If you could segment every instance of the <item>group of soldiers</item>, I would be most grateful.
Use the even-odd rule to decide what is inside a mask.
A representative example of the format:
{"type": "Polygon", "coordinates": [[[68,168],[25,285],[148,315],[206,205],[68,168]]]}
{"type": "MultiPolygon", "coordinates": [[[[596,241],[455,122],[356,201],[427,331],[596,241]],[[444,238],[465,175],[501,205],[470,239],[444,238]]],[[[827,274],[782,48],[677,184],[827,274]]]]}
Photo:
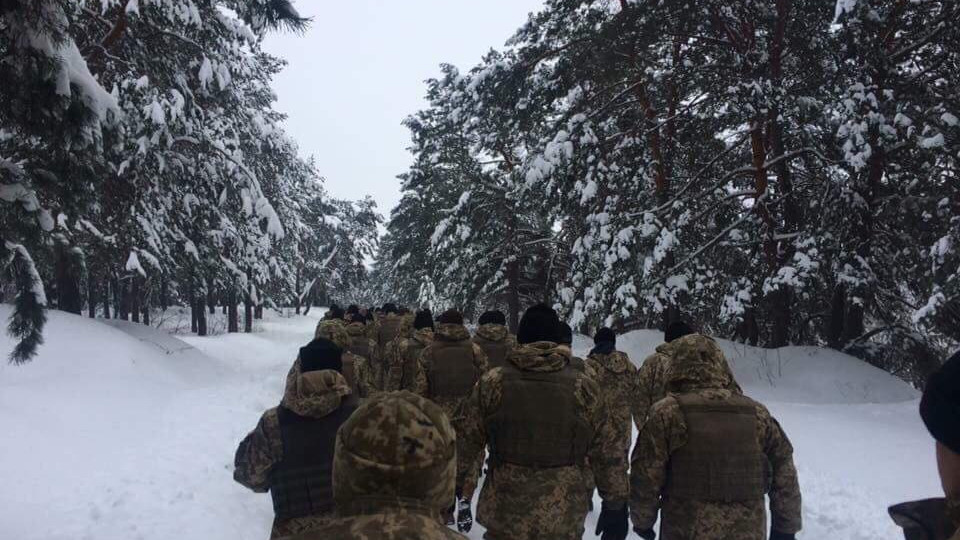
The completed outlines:
{"type": "Polygon", "coordinates": [[[595,533],[604,540],[626,539],[630,520],[641,539],[654,540],[657,520],[665,540],[789,540],[801,530],[801,498],[790,440],[766,408],[743,394],[718,344],[681,321],[667,326],[664,343],[637,368],[616,346],[617,335],[607,327],[595,332],[593,348],[584,360],[572,354],[572,330],[545,304],[526,310],[513,336],[502,312],[483,313],[473,336],[458,311],[413,313],[389,303],[377,310],[331,308],[291,367],[280,405],[265,412],[254,430],[241,443],[236,453],[234,479],[257,492],[271,492],[275,514],[271,539],[449,539],[472,530],[472,500],[483,476],[476,515],[488,539],[581,539],[596,490],[602,500],[595,533]],[[769,497],[770,531],[767,537],[767,501],[769,497]],[[631,453],[633,427],[639,432],[631,453]]]}

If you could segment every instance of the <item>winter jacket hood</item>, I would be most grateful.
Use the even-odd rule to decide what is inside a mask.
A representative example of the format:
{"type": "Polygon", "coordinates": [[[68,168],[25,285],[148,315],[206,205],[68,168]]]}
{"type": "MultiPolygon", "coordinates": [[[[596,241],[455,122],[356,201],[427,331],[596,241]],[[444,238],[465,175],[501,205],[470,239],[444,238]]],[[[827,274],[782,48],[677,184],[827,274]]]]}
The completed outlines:
{"type": "Polygon", "coordinates": [[[345,351],[349,349],[352,342],[347,326],[342,320],[325,320],[318,323],[315,333],[315,338],[322,338],[331,341],[345,351]]]}
{"type": "Polygon", "coordinates": [[[479,326],[476,333],[478,336],[486,340],[494,342],[501,342],[508,338],[509,334],[509,330],[506,326],[499,324],[491,323],[479,326]]]}
{"type": "Polygon", "coordinates": [[[351,394],[351,390],[345,378],[338,372],[331,370],[323,370],[304,373],[298,373],[287,385],[280,405],[300,416],[315,418],[325,417],[340,407],[343,398],[351,394]]]}
{"type": "Polygon", "coordinates": [[[346,330],[351,337],[360,336],[365,336],[368,332],[367,325],[360,323],[352,323],[346,326],[346,330]]]}
{"type": "Polygon", "coordinates": [[[453,501],[456,476],[456,433],[440,407],[427,399],[406,391],[384,393],[368,398],[339,429],[334,461],[334,496],[340,515],[352,515],[375,512],[387,509],[405,508],[424,511],[436,516],[453,501]]]}
{"type": "Polygon", "coordinates": [[[416,330],[410,338],[420,343],[423,347],[429,346],[433,342],[435,337],[434,332],[432,328],[427,327],[416,330]]]}
{"type": "Polygon", "coordinates": [[[526,371],[547,372],[559,371],[570,363],[571,353],[569,347],[552,342],[542,341],[518,346],[509,353],[508,360],[522,370],[526,371]]]}
{"type": "Polygon", "coordinates": [[[612,373],[621,374],[635,369],[626,354],[615,350],[609,353],[594,352],[590,354],[589,359],[593,360],[595,364],[612,373]]]}
{"type": "Polygon", "coordinates": [[[733,383],[732,374],[723,353],[715,341],[709,337],[699,334],[691,334],[671,342],[671,359],[666,376],[668,390],[674,392],[688,392],[711,389],[729,389],[733,383]]]}
{"type": "Polygon", "coordinates": [[[469,332],[464,325],[458,324],[443,323],[438,325],[434,337],[438,341],[453,342],[469,340],[471,336],[469,332]]]}

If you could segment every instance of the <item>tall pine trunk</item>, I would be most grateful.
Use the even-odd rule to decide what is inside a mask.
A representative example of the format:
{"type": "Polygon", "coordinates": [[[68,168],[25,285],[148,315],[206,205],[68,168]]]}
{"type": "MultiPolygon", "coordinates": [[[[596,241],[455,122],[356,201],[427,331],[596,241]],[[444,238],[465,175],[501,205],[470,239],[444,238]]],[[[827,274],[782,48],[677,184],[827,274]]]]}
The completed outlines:
{"type": "Polygon", "coordinates": [[[110,297],[111,283],[109,277],[108,277],[103,280],[103,294],[102,301],[103,299],[104,319],[111,319],[111,301],[110,297]]]}
{"type": "Polygon", "coordinates": [[[207,324],[207,317],[205,307],[205,298],[206,296],[205,291],[198,295],[197,304],[197,332],[198,336],[206,336],[208,331],[207,324]]]}
{"type": "Polygon", "coordinates": [[[191,326],[191,332],[198,333],[198,323],[199,319],[198,314],[198,305],[197,296],[192,286],[191,287],[189,292],[190,302],[191,326]]]}
{"type": "Polygon", "coordinates": [[[244,332],[251,333],[253,328],[253,305],[248,293],[244,300],[244,332]]]}
{"type": "Polygon", "coordinates": [[[96,282],[92,272],[88,271],[87,278],[87,305],[89,318],[96,318],[97,304],[96,282]]]}
{"type": "Polygon", "coordinates": [[[228,316],[228,333],[235,333],[239,331],[237,303],[235,288],[231,287],[229,291],[227,300],[228,316]]]}
{"type": "Polygon", "coordinates": [[[140,322],[141,308],[141,278],[138,274],[134,274],[131,278],[130,304],[131,308],[132,322],[138,323],[140,322]]]}

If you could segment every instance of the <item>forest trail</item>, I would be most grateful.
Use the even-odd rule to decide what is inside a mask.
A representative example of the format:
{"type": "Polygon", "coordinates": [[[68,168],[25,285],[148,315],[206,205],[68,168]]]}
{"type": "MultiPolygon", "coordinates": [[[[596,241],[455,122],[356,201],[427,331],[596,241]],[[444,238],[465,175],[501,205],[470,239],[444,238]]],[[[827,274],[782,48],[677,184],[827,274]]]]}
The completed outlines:
{"type": "MultiPolygon", "coordinates": [[[[269,496],[249,492],[231,480],[235,445],[256,423],[263,410],[278,403],[284,379],[298,347],[310,339],[320,312],[287,318],[271,315],[259,323],[257,333],[175,338],[157,330],[121,322],[108,324],[52,311],[46,342],[35,361],[22,367],[0,365],[0,420],[6,441],[0,447],[0,475],[6,482],[0,493],[0,537],[22,540],[164,540],[171,538],[214,540],[262,540],[268,537],[272,514],[269,496]]],[[[804,529],[799,538],[849,540],[898,539],[898,531],[886,516],[887,504],[939,494],[932,443],[916,413],[918,394],[906,384],[870,366],[839,353],[807,347],[781,349],[778,354],[724,342],[731,364],[747,393],[765,401],[793,440],[804,500],[804,529]]],[[[640,331],[622,337],[619,344],[638,363],[658,344],[659,333],[640,331]]],[[[592,539],[597,514],[589,515],[585,537],[592,539]]],[[[583,355],[590,342],[579,335],[574,348],[583,355]]],[[[2,336],[0,349],[12,346],[8,337],[2,336]]],[[[8,307],[0,305],[0,319],[8,316],[8,307]]],[[[480,527],[469,536],[482,538],[480,527]]]]}

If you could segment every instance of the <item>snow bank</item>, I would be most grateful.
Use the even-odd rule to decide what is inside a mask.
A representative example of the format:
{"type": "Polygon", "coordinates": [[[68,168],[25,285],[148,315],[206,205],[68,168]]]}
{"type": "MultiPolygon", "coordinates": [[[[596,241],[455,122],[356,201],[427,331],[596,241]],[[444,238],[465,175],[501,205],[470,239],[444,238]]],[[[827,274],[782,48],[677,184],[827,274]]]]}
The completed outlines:
{"type": "MultiPolygon", "coordinates": [[[[310,339],[322,310],[314,310],[309,318],[270,315],[258,324],[260,333],[176,338],[156,329],[121,321],[95,321],[50,310],[45,343],[34,362],[21,367],[0,365],[0,423],[4,438],[0,448],[0,538],[22,540],[201,540],[262,540],[268,537],[272,518],[270,497],[246,490],[232,481],[232,459],[237,443],[254,426],[263,411],[279,402],[285,375],[299,347],[310,339]]],[[[939,494],[932,442],[918,419],[915,390],[894,378],[843,354],[808,348],[785,348],[777,353],[721,342],[747,393],[766,402],[792,439],[804,498],[805,539],[858,540],[900,538],[884,511],[890,503],[939,494]]],[[[660,333],[640,331],[621,336],[620,345],[638,363],[660,343],[660,333]]],[[[591,344],[587,337],[576,336],[575,349],[584,354],[591,344]]],[[[597,512],[588,516],[586,538],[592,539],[597,512]]],[[[0,349],[8,352],[14,343],[3,334],[0,349]]],[[[9,317],[10,306],[0,306],[0,320],[9,317]]],[[[477,527],[469,537],[482,538],[482,527],[477,527]]]]}

